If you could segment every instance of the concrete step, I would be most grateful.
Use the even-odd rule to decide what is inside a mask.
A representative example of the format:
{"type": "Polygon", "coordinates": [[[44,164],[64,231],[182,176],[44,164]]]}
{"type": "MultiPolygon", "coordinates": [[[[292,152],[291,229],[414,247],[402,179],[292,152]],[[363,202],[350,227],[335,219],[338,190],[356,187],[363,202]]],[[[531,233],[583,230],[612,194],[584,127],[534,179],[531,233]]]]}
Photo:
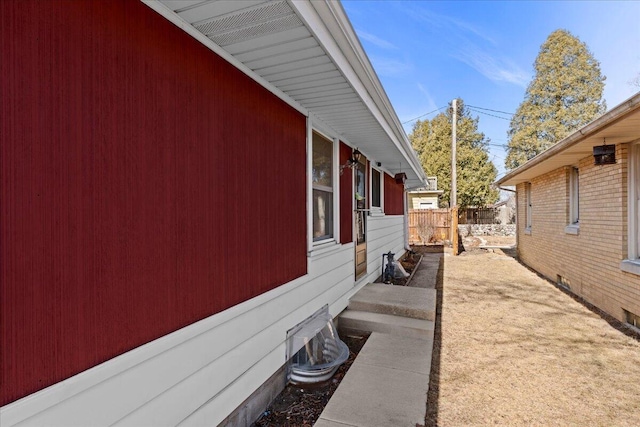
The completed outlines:
{"type": "Polygon", "coordinates": [[[315,427],[361,426],[376,427],[423,425],[426,409],[425,405],[430,373],[432,341],[388,334],[381,334],[373,332],[322,413],[315,427]]]}
{"type": "Polygon", "coordinates": [[[341,313],[338,318],[338,328],[340,333],[344,335],[356,335],[366,332],[376,332],[390,334],[407,337],[418,338],[426,340],[432,340],[434,332],[434,321],[404,317],[381,313],[370,312],[348,309],[341,313]]]}
{"type": "Polygon", "coordinates": [[[385,314],[432,321],[435,320],[436,308],[436,289],[429,289],[408,287],[389,285],[377,283],[373,283],[365,286],[351,298],[348,306],[349,310],[362,311],[385,314]]]}

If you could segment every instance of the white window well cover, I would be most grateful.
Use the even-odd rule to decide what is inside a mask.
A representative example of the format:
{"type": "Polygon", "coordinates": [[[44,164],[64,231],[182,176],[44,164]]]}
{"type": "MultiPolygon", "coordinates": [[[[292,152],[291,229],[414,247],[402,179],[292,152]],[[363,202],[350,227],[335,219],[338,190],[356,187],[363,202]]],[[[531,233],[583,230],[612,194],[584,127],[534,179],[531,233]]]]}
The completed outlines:
{"type": "Polygon", "coordinates": [[[349,350],[347,346],[339,337],[328,311],[327,304],[311,316],[287,332],[287,346],[288,376],[289,380],[295,383],[312,383],[325,381],[332,377],[339,366],[346,361],[349,355],[349,350]]]}

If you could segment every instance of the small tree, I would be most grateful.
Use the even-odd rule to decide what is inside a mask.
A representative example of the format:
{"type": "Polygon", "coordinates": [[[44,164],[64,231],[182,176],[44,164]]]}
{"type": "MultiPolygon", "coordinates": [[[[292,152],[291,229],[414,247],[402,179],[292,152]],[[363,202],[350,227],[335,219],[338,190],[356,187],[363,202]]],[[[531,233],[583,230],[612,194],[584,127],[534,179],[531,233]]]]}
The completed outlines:
{"type": "Polygon", "coordinates": [[[606,105],[602,97],[605,78],[601,73],[599,63],[592,55],[585,44],[566,30],[556,30],[547,39],[542,46],[534,64],[536,73],[526,92],[524,101],[520,105],[511,121],[508,133],[509,139],[507,156],[505,163],[506,169],[514,169],[556,143],[573,131],[577,130],[606,111],[606,105]]]}

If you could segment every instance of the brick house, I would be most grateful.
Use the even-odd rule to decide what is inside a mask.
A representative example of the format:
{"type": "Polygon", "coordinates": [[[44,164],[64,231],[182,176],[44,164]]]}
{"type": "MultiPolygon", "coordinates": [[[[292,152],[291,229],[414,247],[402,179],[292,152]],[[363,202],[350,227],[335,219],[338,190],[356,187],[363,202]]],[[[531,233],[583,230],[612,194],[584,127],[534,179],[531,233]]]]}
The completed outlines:
{"type": "Polygon", "coordinates": [[[500,186],[515,186],[517,199],[517,251],[520,260],[549,279],[569,288],[574,293],[623,322],[638,324],[640,312],[640,92],[509,173],[496,183],[500,186]],[[603,157],[599,154],[608,151],[612,152],[603,157]]]}
{"type": "Polygon", "coordinates": [[[406,237],[405,188],[425,186],[426,176],[340,2],[164,0],[4,0],[0,4],[0,426],[52,426],[130,425],[134,426],[250,424],[285,383],[286,332],[326,305],[332,317],[346,308],[350,297],[380,274],[382,252],[404,253],[406,237]]]}

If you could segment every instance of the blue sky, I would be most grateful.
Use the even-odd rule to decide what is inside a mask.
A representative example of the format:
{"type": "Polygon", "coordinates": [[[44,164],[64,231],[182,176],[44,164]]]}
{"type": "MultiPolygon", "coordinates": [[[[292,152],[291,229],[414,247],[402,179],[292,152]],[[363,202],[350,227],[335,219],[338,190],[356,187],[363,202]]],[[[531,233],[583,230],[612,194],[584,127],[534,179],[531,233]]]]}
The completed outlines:
{"type": "MultiPolygon", "coordinates": [[[[608,108],[612,108],[640,90],[628,83],[640,73],[640,1],[383,1],[343,0],[343,5],[401,121],[406,122],[444,106],[454,98],[462,98],[467,105],[493,110],[514,113],[524,98],[526,87],[533,77],[533,64],[541,45],[555,29],[566,29],[586,43],[593,55],[600,63],[602,73],[607,77],[604,95],[608,108]]],[[[502,145],[506,145],[509,121],[473,111],[472,115],[480,117],[479,130],[491,139],[491,158],[502,176],[506,153],[502,145]]],[[[404,125],[407,133],[411,132],[411,122],[404,125]]],[[[484,113],[507,117],[490,111],[480,110],[484,113]]],[[[421,118],[434,118],[434,113],[421,118]]]]}

